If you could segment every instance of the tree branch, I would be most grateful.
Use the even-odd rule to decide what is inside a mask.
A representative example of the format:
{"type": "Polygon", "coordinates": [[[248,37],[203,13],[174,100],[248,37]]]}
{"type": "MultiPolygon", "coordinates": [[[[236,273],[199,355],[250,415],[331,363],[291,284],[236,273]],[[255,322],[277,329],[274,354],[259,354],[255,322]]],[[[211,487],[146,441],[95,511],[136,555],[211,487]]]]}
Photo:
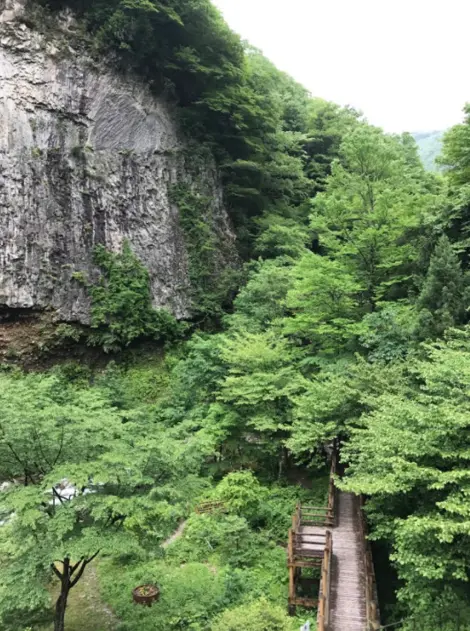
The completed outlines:
{"type": "Polygon", "coordinates": [[[52,487],[53,494],[58,498],[61,504],[64,504],[64,500],[54,487],[52,487]]]}
{"type": "Polygon", "coordinates": [[[100,549],[85,562],[90,563],[97,557],[101,550],[100,549]]]}
{"type": "Polygon", "coordinates": [[[46,473],[44,469],[39,463],[35,461],[35,462],[32,463],[43,477],[46,473]]]}
{"type": "Polygon", "coordinates": [[[59,579],[61,582],[63,578],[63,575],[57,568],[55,564],[56,563],[51,563],[51,567],[54,572],[59,579]]]}
{"type": "Polygon", "coordinates": [[[34,435],[40,452],[42,456],[44,461],[49,468],[52,468],[51,465],[46,457],[42,447],[41,439],[38,432],[36,428],[33,428],[34,435]]]}
{"type": "Polygon", "coordinates": [[[71,577],[79,566],[80,564],[84,559],[84,557],[81,557],[80,559],[75,565],[71,566],[70,571],[70,575],[71,577]]]}
{"type": "Polygon", "coordinates": [[[70,589],[74,587],[78,582],[82,576],[88,564],[92,562],[97,556],[99,554],[100,550],[98,550],[93,556],[87,559],[82,561],[82,565],[79,570],[77,576],[70,583],[70,589]]]}
{"type": "MultiPolygon", "coordinates": [[[[20,464],[22,469],[24,469],[26,464],[20,457],[16,452],[12,445],[11,445],[9,441],[5,441],[5,444],[11,452],[14,457],[15,460],[20,464]]],[[[0,424],[0,429],[1,429],[4,436],[6,435],[4,430],[2,426],[0,424]]]]}
{"type": "Polygon", "coordinates": [[[54,460],[53,465],[54,467],[57,463],[61,455],[63,449],[65,432],[65,427],[63,424],[61,430],[62,428],[60,443],[58,452],[55,459],[54,460]]]}

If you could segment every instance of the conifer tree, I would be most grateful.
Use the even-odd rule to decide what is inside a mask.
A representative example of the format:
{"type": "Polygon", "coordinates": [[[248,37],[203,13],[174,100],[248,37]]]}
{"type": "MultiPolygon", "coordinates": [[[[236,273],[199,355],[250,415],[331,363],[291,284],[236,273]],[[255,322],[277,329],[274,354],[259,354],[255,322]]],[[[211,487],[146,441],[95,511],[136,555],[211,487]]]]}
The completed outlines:
{"type": "Polygon", "coordinates": [[[444,234],[437,244],[430,263],[425,282],[417,302],[418,309],[420,313],[419,324],[419,336],[424,338],[429,337],[439,337],[450,327],[463,323],[465,316],[465,312],[468,293],[465,275],[461,268],[460,262],[448,238],[444,234]]]}

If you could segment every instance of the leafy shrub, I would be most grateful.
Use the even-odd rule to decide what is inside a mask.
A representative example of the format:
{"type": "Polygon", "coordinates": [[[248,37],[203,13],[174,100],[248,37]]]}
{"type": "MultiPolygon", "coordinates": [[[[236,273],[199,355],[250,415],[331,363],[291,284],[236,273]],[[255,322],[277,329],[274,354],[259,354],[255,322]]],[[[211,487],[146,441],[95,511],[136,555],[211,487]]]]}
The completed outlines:
{"type": "Polygon", "coordinates": [[[298,502],[311,505],[326,506],[328,493],[328,483],[329,477],[326,475],[312,479],[312,488],[303,488],[299,486],[282,486],[279,484],[273,484],[268,488],[263,496],[263,503],[260,515],[263,527],[268,531],[270,536],[277,542],[285,542],[287,532],[291,524],[292,514],[298,502]]]}
{"type": "Polygon", "coordinates": [[[220,612],[231,602],[224,573],[219,572],[200,563],[189,563],[180,567],[170,567],[162,563],[154,562],[135,566],[124,567],[108,563],[100,569],[100,579],[103,595],[122,622],[119,628],[123,631],[167,631],[187,629],[202,631],[208,629],[208,621],[220,612]],[[161,591],[160,600],[150,608],[134,605],[131,599],[132,588],[145,583],[156,583],[161,591]]]}
{"type": "Polygon", "coordinates": [[[153,308],[149,272],[132,251],[128,242],[125,242],[121,253],[110,252],[100,244],[95,250],[94,261],[101,271],[101,276],[97,284],[88,284],[88,289],[91,299],[91,325],[94,330],[89,336],[88,340],[91,345],[102,346],[106,352],[120,349],[127,346],[141,336],[155,340],[172,339],[182,331],[182,327],[170,313],[162,309],[157,311],[153,308]]]}
{"type": "Polygon", "coordinates": [[[417,322],[416,314],[413,307],[394,303],[385,306],[382,310],[368,314],[364,317],[361,326],[363,332],[360,339],[361,343],[368,352],[368,358],[370,362],[383,361],[398,361],[406,357],[409,352],[413,350],[413,338],[417,322]]]}
{"type": "Polygon", "coordinates": [[[55,344],[60,345],[65,344],[71,342],[78,342],[82,336],[83,332],[76,326],[64,323],[60,323],[57,327],[54,334],[54,340],[55,344]]]}
{"type": "Polygon", "coordinates": [[[68,361],[54,368],[52,372],[64,380],[66,386],[71,383],[83,387],[87,387],[92,379],[92,371],[88,366],[74,361],[68,361]]]}
{"type": "Polygon", "coordinates": [[[226,611],[217,618],[212,626],[212,631],[291,631],[292,627],[291,622],[283,607],[273,605],[263,598],[249,604],[243,605],[226,611]]]}
{"type": "Polygon", "coordinates": [[[95,378],[96,385],[106,390],[113,404],[119,408],[130,409],[144,405],[154,404],[162,394],[167,386],[168,377],[165,364],[161,357],[144,356],[136,365],[122,366],[113,361],[109,362],[105,371],[95,378]]]}
{"type": "Polygon", "coordinates": [[[230,473],[224,477],[215,490],[215,497],[223,501],[228,511],[242,516],[251,522],[255,522],[259,521],[259,517],[266,490],[261,485],[251,471],[241,471],[230,473]]]}
{"type": "Polygon", "coordinates": [[[223,255],[224,243],[217,234],[214,227],[215,221],[213,210],[213,201],[211,197],[198,194],[187,184],[180,184],[172,188],[172,198],[179,210],[180,224],[184,233],[189,262],[190,289],[191,293],[193,310],[196,316],[219,316],[223,314],[222,306],[228,303],[239,283],[239,271],[234,268],[228,267],[223,255]]]}
{"type": "Polygon", "coordinates": [[[180,562],[195,561],[208,561],[212,560],[218,564],[224,564],[236,567],[248,566],[255,563],[268,543],[267,539],[260,533],[256,533],[251,530],[246,519],[235,515],[225,515],[221,513],[190,516],[183,538],[174,545],[168,552],[170,558],[176,559],[180,562]]]}
{"type": "Polygon", "coordinates": [[[233,572],[243,587],[245,598],[255,599],[264,597],[276,604],[286,602],[288,591],[288,574],[286,571],[286,551],[282,546],[276,545],[271,541],[259,553],[254,564],[250,567],[234,568],[233,572]]]}

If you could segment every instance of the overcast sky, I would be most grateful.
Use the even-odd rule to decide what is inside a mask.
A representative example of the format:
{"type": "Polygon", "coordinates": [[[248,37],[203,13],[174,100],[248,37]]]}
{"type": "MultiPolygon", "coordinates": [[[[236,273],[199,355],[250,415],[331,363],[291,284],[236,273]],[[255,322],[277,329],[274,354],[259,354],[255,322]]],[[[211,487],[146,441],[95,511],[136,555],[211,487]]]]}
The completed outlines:
{"type": "Polygon", "coordinates": [[[213,0],[222,11],[230,26],[253,45],[259,48],[281,69],[288,72],[315,95],[344,105],[349,104],[363,111],[369,121],[390,132],[442,130],[460,121],[462,107],[470,98],[470,0],[213,0]]]}

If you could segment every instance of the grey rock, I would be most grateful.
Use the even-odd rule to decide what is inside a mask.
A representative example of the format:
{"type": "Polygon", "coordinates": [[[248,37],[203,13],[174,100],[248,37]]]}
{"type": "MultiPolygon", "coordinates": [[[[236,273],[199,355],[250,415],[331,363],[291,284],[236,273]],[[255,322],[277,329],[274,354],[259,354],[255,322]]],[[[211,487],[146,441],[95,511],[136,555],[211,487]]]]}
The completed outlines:
{"type": "Polygon", "coordinates": [[[115,74],[108,68],[98,67],[87,56],[64,44],[64,33],[58,33],[56,41],[33,30],[21,21],[23,7],[19,2],[0,1],[0,309],[53,309],[60,320],[87,323],[89,319],[89,302],[83,286],[73,278],[74,272],[82,272],[91,279],[97,276],[93,264],[93,249],[98,243],[118,252],[127,239],[133,250],[149,270],[155,307],[166,307],[180,318],[190,316],[188,260],[177,208],[170,201],[171,185],[184,181],[211,199],[214,227],[225,246],[220,251],[233,252],[234,236],[223,204],[221,188],[216,168],[211,158],[197,174],[187,152],[187,143],[179,131],[175,112],[171,105],[155,96],[138,80],[115,74]]]}

